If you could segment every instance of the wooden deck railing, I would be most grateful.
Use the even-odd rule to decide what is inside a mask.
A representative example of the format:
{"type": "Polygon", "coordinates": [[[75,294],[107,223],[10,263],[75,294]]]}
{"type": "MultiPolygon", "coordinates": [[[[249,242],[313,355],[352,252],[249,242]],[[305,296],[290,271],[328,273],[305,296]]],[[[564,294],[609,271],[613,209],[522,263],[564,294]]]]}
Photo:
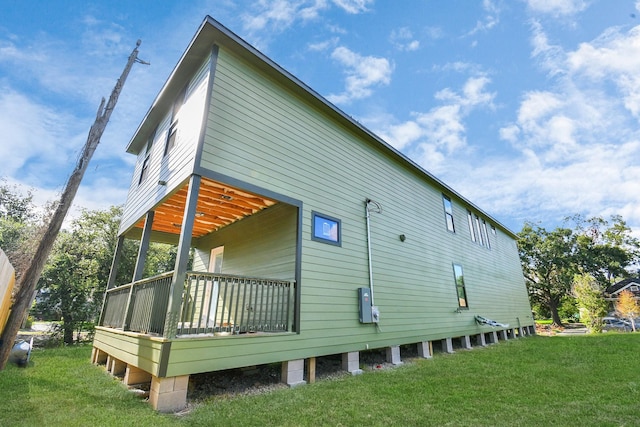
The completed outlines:
{"type": "MultiPolygon", "coordinates": [[[[184,286],[177,330],[177,336],[183,337],[199,334],[235,334],[253,332],[286,332],[290,330],[290,314],[293,288],[292,282],[279,280],[196,272],[188,272],[184,286]]],[[[172,272],[113,288],[106,292],[104,305],[99,325],[122,330],[153,334],[163,335],[171,288],[172,272]]]]}

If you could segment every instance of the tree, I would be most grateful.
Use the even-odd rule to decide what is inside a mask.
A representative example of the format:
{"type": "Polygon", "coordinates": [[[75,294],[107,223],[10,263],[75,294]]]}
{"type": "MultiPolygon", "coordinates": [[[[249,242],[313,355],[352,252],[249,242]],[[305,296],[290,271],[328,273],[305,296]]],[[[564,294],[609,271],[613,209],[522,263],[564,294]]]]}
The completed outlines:
{"type": "Polygon", "coordinates": [[[36,310],[40,313],[61,319],[64,344],[74,344],[74,331],[81,329],[81,325],[92,320],[97,310],[95,297],[99,282],[97,281],[99,266],[99,261],[92,256],[95,252],[87,243],[76,238],[76,234],[63,231],[59,235],[54,248],[43,271],[39,284],[46,297],[42,298],[36,305],[36,310]]]}
{"type": "Polygon", "coordinates": [[[566,228],[557,228],[550,232],[539,226],[527,222],[518,236],[518,246],[525,279],[532,303],[538,303],[545,306],[550,311],[554,326],[563,326],[558,311],[563,298],[570,294],[573,277],[577,272],[577,267],[574,261],[576,248],[575,241],[575,236],[571,230],[566,228]]]}
{"type": "Polygon", "coordinates": [[[616,313],[620,316],[629,320],[632,326],[633,331],[636,332],[635,321],[636,317],[640,316],[640,307],[632,292],[626,289],[619,293],[619,298],[615,305],[616,313]]]}
{"type": "Polygon", "coordinates": [[[603,296],[602,292],[598,283],[590,274],[581,274],[575,276],[573,282],[573,293],[580,308],[580,319],[591,333],[598,333],[602,331],[602,320],[606,315],[607,303],[603,296]]]}
{"type": "MultiPolygon", "coordinates": [[[[38,300],[33,312],[36,316],[63,321],[61,325],[64,343],[70,344],[79,339],[79,334],[73,333],[83,330],[86,325],[92,325],[98,316],[109,275],[113,255],[118,238],[118,231],[122,213],[121,207],[112,207],[106,210],[87,211],[83,210],[80,216],[72,222],[71,229],[60,233],[40,279],[38,300]]],[[[146,278],[172,269],[175,262],[176,251],[174,247],[164,244],[152,243],[149,248],[144,274],[146,278]]],[[[116,284],[131,283],[139,242],[125,239],[122,250],[122,255],[116,284]]]]}
{"type": "Polygon", "coordinates": [[[563,325],[558,311],[565,297],[574,298],[571,292],[573,276],[582,273],[592,275],[601,292],[617,277],[625,277],[629,275],[628,269],[640,262],[640,242],[633,237],[630,229],[620,216],[612,216],[610,221],[597,217],[586,219],[579,215],[566,219],[574,224],[574,228],[562,227],[549,231],[537,225],[526,223],[518,236],[518,245],[522,266],[532,305],[545,307],[551,315],[554,325],[563,325]]]}
{"type": "Polygon", "coordinates": [[[629,276],[628,268],[638,262],[640,251],[640,242],[632,236],[632,232],[620,215],[613,215],[609,221],[599,217],[593,217],[585,220],[582,216],[576,215],[570,219],[575,223],[575,232],[577,236],[577,261],[582,271],[589,273],[596,279],[602,290],[609,286],[616,277],[625,277],[629,276]]]}
{"type": "Polygon", "coordinates": [[[9,186],[4,180],[0,180],[0,246],[6,254],[16,271],[16,275],[19,279],[35,249],[34,241],[39,233],[43,218],[37,215],[33,201],[33,195],[29,190],[24,196],[17,186],[9,186]]]}

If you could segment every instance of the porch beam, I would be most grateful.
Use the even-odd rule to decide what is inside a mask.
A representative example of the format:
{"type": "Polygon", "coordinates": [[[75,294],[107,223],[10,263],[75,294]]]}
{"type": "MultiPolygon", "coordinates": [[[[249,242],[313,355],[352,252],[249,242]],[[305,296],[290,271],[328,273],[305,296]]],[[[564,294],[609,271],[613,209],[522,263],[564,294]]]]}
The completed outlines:
{"type": "Polygon", "coordinates": [[[131,282],[135,282],[142,279],[148,251],[150,242],[150,238],[153,224],[154,216],[154,211],[148,211],[145,218],[145,222],[143,231],[138,253],[133,277],[131,282]]]}
{"type": "Polygon", "coordinates": [[[192,175],[189,183],[188,192],[178,246],[175,266],[169,295],[168,310],[165,319],[165,323],[163,336],[167,338],[175,338],[176,335],[182,300],[182,295],[186,278],[186,273],[190,250],[196,210],[201,182],[201,177],[198,175],[192,175]]]}
{"type": "Polygon", "coordinates": [[[121,256],[124,245],[124,236],[119,236],[117,241],[113,259],[107,284],[107,290],[115,287],[116,278],[121,256]]]}

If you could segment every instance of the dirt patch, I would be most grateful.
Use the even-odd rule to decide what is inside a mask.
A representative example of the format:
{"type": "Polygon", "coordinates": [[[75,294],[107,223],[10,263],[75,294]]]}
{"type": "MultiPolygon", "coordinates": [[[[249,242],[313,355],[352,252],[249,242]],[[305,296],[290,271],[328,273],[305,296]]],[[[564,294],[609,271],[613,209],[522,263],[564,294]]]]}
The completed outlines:
{"type": "MultiPolygon", "coordinates": [[[[270,364],[191,375],[189,384],[188,401],[192,404],[211,399],[226,399],[239,396],[256,395],[287,388],[287,385],[281,382],[281,363],[270,364]]],[[[325,381],[350,376],[350,373],[342,369],[342,354],[316,357],[316,381],[325,381]]],[[[397,366],[387,362],[385,349],[360,352],[360,368],[364,371],[373,371],[393,368],[397,366]]],[[[401,355],[403,363],[410,363],[418,357],[417,346],[401,346],[401,355]]],[[[305,380],[309,381],[307,375],[308,371],[305,366],[305,380]]]]}

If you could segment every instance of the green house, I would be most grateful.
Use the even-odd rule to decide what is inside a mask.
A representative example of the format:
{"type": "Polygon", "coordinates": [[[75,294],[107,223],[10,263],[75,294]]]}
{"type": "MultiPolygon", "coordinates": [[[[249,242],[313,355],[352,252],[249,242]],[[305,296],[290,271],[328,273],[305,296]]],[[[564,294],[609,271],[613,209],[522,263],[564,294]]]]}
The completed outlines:
{"type": "Polygon", "coordinates": [[[401,363],[400,346],[417,345],[420,356],[431,358],[433,343],[450,353],[456,347],[468,348],[535,333],[514,234],[434,176],[417,165],[212,18],[206,18],[147,113],[126,149],[138,157],[120,227],[120,238],[94,343],[92,362],[105,365],[112,374],[123,374],[125,383],[151,382],[150,402],[157,410],[170,411],[185,406],[189,374],[282,362],[282,380],[291,385],[306,382],[305,363],[315,363],[315,357],[341,354],[344,369],[359,374],[359,351],[384,348],[390,363],[401,363]],[[142,277],[148,244],[155,241],[177,245],[175,270],[157,277],[142,277]],[[118,284],[114,282],[124,239],[141,240],[132,283],[118,284]],[[194,256],[192,270],[187,269],[190,253],[194,256]]]}

